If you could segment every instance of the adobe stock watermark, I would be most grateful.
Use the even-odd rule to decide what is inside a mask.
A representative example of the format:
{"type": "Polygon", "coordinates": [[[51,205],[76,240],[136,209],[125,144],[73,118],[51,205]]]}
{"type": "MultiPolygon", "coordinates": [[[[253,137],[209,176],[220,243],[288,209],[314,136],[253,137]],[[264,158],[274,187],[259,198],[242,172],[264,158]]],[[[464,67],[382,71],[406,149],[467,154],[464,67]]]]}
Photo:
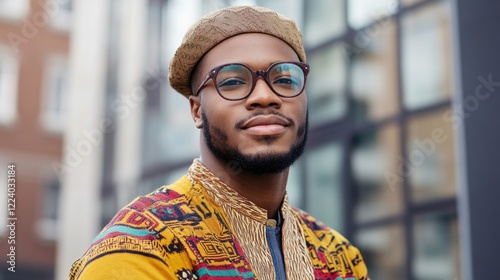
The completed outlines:
{"type": "Polygon", "coordinates": [[[342,49],[345,60],[350,60],[352,55],[362,53],[373,41],[376,37],[380,36],[382,30],[390,24],[390,16],[393,12],[398,10],[399,6],[398,1],[393,1],[383,9],[371,12],[371,18],[373,22],[368,26],[362,29],[354,35],[352,44],[346,43],[342,43],[342,49]]]}
{"type": "Polygon", "coordinates": [[[401,156],[399,156],[399,163],[397,169],[397,175],[392,172],[386,171],[384,175],[389,187],[391,191],[395,191],[395,187],[399,184],[403,182],[404,178],[412,175],[415,171],[417,167],[421,166],[425,162],[427,158],[433,155],[436,151],[437,146],[446,142],[449,138],[449,137],[442,128],[434,128],[431,134],[431,137],[423,140],[417,139],[413,142],[415,148],[408,154],[408,159],[405,159],[401,156]]]}
{"type": "Polygon", "coordinates": [[[37,35],[42,28],[46,27],[49,23],[51,18],[53,18],[59,14],[61,10],[62,5],[65,5],[69,0],[61,0],[43,1],[39,0],[37,4],[43,9],[32,14],[30,18],[26,17],[23,20],[23,24],[21,28],[21,33],[11,32],[7,34],[10,44],[12,48],[16,54],[20,52],[20,46],[26,44],[37,35]]]}
{"type": "MultiPolygon", "coordinates": [[[[400,156],[396,174],[387,170],[384,175],[390,189],[394,191],[396,186],[404,181],[404,179],[412,175],[418,167],[422,166],[437,150],[438,145],[441,145],[451,138],[443,128],[436,127],[432,131],[430,136],[424,140],[419,139],[413,140],[414,148],[408,154],[408,158],[406,159],[400,156]]],[[[452,107],[443,114],[443,119],[446,123],[450,123],[454,131],[462,125],[462,121],[472,116],[473,113],[479,109],[482,102],[490,98],[500,86],[500,81],[494,81],[492,73],[486,77],[480,76],[477,77],[478,83],[474,90],[474,94],[468,96],[461,101],[453,104],[452,107]]]]}
{"type": "MultiPolygon", "coordinates": [[[[85,158],[91,154],[102,142],[105,134],[114,131],[116,128],[115,124],[111,118],[104,118],[98,123],[97,127],[90,129],[83,129],[81,132],[82,139],[73,146],[66,146],[64,149],[64,155],[63,162],[54,161],[51,165],[58,178],[61,179],[64,175],[72,172],[81,165],[85,158]]],[[[156,75],[151,68],[146,68],[147,75],[143,86],[136,86],[130,93],[119,97],[111,103],[111,112],[116,115],[116,119],[121,121],[130,116],[131,112],[135,109],[145,100],[147,92],[159,88],[162,82],[166,81],[166,75],[156,75]]]]}

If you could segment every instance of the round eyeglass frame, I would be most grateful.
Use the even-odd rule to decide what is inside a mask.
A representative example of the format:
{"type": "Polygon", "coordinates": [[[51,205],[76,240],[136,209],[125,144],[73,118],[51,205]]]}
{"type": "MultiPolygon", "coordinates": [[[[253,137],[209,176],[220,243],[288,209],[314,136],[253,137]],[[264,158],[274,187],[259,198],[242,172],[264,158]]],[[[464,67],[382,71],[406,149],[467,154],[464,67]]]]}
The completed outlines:
{"type": "Polygon", "coordinates": [[[264,80],[268,86],[274,93],[280,97],[285,98],[291,98],[299,96],[304,91],[310,67],[307,63],[295,61],[280,61],[271,64],[266,70],[259,70],[255,71],[249,66],[243,63],[230,63],[221,65],[214,68],[209,71],[203,83],[200,84],[200,85],[193,96],[198,96],[202,89],[211,78],[217,91],[217,92],[221,97],[227,100],[232,101],[237,101],[245,99],[250,96],[254,89],[257,82],[258,77],[261,76],[264,80]],[[239,65],[244,67],[248,69],[252,76],[252,85],[247,95],[239,98],[228,98],[221,94],[217,85],[216,78],[220,70],[225,67],[232,65],[239,65]],[[280,64],[292,64],[296,65],[301,68],[304,74],[304,82],[301,90],[297,94],[290,96],[283,95],[277,92],[273,87],[269,79],[269,71],[274,67],[280,64]]]}

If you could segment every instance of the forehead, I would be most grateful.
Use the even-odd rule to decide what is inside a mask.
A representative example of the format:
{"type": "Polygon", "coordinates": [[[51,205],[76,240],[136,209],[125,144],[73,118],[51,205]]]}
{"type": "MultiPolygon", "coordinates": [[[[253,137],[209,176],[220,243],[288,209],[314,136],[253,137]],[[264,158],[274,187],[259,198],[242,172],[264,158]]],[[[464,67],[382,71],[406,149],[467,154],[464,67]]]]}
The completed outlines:
{"type": "Polygon", "coordinates": [[[245,63],[255,70],[260,69],[265,69],[274,62],[281,61],[300,61],[294,50],[285,42],[280,39],[270,35],[258,33],[248,33],[232,37],[220,43],[210,50],[204,57],[202,63],[200,63],[202,73],[206,73],[211,69],[220,65],[230,63],[245,63]]]}

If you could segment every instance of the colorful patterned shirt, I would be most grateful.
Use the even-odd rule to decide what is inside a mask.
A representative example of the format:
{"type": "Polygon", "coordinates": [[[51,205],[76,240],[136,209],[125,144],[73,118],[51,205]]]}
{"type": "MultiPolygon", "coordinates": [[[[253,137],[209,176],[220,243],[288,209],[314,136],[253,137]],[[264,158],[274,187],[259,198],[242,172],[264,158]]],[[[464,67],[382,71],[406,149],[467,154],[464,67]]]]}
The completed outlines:
{"type": "MultiPolygon", "coordinates": [[[[276,279],[275,271],[271,254],[266,239],[267,212],[239,194],[224,183],[199,162],[195,160],[187,175],[171,185],[162,187],[150,194],[136,199],[121,210],[94,240],[82,258],[76,261],[71,268],[69,279],[91,280],[110,279],[130,280],[141,279],[218,279],[222,280],[239,279],[276,279]]],[[[312,279],[353,280],[369,280],[367,270],[359,251],[341,235],[318,221],[306,213],[290,206],[286,196],[281,207],[282,229],[282,250],[287,279],[297,280],[312,279]]]]}

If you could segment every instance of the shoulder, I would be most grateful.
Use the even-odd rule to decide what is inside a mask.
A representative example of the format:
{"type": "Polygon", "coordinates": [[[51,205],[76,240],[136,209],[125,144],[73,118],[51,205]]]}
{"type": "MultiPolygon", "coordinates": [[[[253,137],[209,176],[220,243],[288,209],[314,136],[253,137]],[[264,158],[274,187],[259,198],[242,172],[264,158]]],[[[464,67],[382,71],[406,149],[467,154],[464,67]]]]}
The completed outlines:
{"type": "Polygon", "coordinates": [[[186,177],[183,177],[176,182],[170,185],[162,187],[147,195],[138,197],[129,204],[121,209],[96,238],[94,242],[101,238],[110,237],[109,232],[119,232],[126,236],[153,239],[157,237],[157,235],[165,230],[167,224],[173,225],[177,222],[182,223],[184,220],[189,219],[193,211],[190,206],[193,196],[196,196],[196,189],[186,177]]]}
{"type": "Polygon", "coordinates": [[[72,269],[72,274],[76,276],[83,272],[86,267],[97,267],[110,265],[110,262],[122,262],[132,255],[139,256],[145,262],[152,264],[157,268],[160,263],[168,267],[172,263],[185,263],[188,258],[183,244],[173,228],[182,227],[185,222],[192,219],[199,220],[199,216],[195,212],[190,204],[194,196],[201,190],[191,183],[185,176],[176,182],[168,186],[164,186],[147,195],[138,197],[129,204],[121,209],[94,239],[82,258],[75,262],[72,269]]]}
{"type": "Polygon", "coordinates": [[[156,190],[144,196],[140,196],[135,199],[128,205],[123,208],[128,209],[134,210],[140,212],[147,212],[156,207],[160,207],[166,205],[170,205],[180,203],[189,200],[197,191],[201,191],[196,189],[197,185],[193,184],[185,175],[171,185],[163,186],[156,190]]]}
{"type": "Polygon", "coordinates": [[[126,206],[121,209],[96,237],[91,245],[94,245],[106,239],[113,238],[118,236],[132,238],[137,240],[152,241],[156,239],[163,239],[169,234],[169,229],[181,225],[188,220],[195,219],[199,219],[195,211],[195,203],[192,199],[202,196],[197,193],[202,191],[198,185],[192,184],[187,177],[184,176],[176,182],[170,185],[161,187],[148,195],[138,197],[126,206]]]}
{"type": "Polygon", "coordinates": [[[300,209],[296,208],[292,208],[294,212],[299,218],[305,229],[311,233],[313,233],[315,237],[321,240],[330,239],[336,239],[336,243],[340,243],[346,245],[350,244],[348,240],[344,236],[334,229],[329,227],[306,212],[300,209]]]}
{"type": "Polygon", "coordinates": [[[367,269],[362,256],[359,250],[349,242],[349,240],[337,231],[329,227],[302,210],[293,207],[293,210],[300,220],[306,241],[306,245],[310,251],[314,266],[320,270],[329,271],[338,270],[343,272],[344,277],[357,277],[351,279],[356,279],[365,280],[369,279],[367,269]]]}

